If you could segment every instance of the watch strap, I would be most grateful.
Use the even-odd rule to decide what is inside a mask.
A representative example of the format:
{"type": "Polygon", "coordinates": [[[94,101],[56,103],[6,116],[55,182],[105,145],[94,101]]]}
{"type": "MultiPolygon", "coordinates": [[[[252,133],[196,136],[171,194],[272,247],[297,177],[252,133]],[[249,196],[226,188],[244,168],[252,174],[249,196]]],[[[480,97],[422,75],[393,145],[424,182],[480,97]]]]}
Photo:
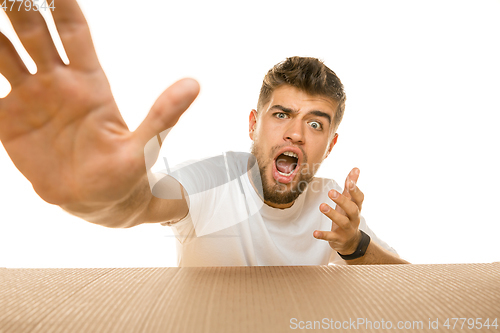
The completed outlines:
{"type": "Polygon", "coordinates": [[[360,230],[361,235],[361,239],[356,249],[352,254],[348,255],[343,255],[337,252],[342,259],[347,260],[351,260],[356,259],[361,257],[365,254],[371,239],[369,235],[367,235],[364,231],[360,230]]]}

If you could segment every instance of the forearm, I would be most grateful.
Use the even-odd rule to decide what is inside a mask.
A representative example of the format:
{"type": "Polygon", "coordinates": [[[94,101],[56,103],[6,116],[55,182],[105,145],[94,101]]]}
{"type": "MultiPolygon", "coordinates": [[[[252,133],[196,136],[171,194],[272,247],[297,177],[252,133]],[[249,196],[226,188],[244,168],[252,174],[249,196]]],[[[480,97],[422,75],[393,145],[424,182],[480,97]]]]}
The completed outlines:
{"type": "Polygon", "coordinates": [[[356,259],[350,260],[345,260],[345,263],[349,265],[357,265],[380,264],[410,264],[405,260],[401,259],[400,257],[393,253],[384,249],[379,245],[375,242],[371,241],[365,253],[362,257],[356,259]]]}
{"type": "Polygon", "coordinates": [[[96,202],[86,202],[63,205],[60,207],[68,212],[89,222],[112,228],[125,228],[134,226],[146,222],[143,217],[153,197],[151,193],[150,186],[145,176],[134,188],[129,195],[119,201],[102,203],[96,202]]]}

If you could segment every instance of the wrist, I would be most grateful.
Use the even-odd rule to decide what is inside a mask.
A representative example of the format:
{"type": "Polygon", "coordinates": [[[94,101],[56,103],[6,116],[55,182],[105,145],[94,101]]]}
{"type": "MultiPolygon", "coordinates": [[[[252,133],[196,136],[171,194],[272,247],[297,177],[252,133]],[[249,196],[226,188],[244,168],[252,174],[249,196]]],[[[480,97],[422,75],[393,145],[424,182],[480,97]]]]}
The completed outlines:
{"type": "Polygon", "coordinates": [[[340,255],[349,255],[353,254],[356,250],[361,240],[362,236],[362,235],[359,229],[356,232],[355,236],[352,238],[348,245],[344,249],[337,251],[340,255]]]}
{"type": "Polygon", "coordinates": [[[81,218],[89,222],[108,227],[117,228],[127,227],[143,223],[136,219],[140,219],[141,215],[147,208],[152,198],[152,194],[147,180],[144,178],[145,181],[141,181],[128,195],[118,200],[86,202],[77,202],[69,204],[60,205],[61,208],[71,214],[81,218]]]}
{"type": "Polygon", "coordinates": [[[371,239],[368,235],[361,230],[358,229],[359,239],[355,242],[356,246],[357,247],[353,250],[355,251],[340,253],[339,251],[338,253],[342,259],[347,260],[351,260],[356,259],[361,257],[365,254],[371,239]]]}

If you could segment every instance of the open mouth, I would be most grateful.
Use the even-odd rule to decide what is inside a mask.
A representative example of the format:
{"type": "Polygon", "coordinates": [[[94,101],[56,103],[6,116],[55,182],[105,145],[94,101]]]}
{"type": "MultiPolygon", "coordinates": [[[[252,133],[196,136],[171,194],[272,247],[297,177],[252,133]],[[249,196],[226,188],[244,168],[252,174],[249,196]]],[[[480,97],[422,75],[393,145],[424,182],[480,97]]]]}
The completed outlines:
{"type": "Polygon", "coordinates": [[[296,148],[292,147],[288,147],[283,149],[281,153],[275,157],[273,165],[273,176],[276,181],[280,183],[286,184],[291,182],[294,178],[300,168],[299,166],[301,159],[302,154],[300,150],[296,148]]]}
{"type": "Polygon", "coordinates": [[[296,153],[290,151],[286,151],[277,157],[275,162],[278,173],[282,175],[283,176],[290,176],[296,168],[298,163],[298,157],[296,153]]]}

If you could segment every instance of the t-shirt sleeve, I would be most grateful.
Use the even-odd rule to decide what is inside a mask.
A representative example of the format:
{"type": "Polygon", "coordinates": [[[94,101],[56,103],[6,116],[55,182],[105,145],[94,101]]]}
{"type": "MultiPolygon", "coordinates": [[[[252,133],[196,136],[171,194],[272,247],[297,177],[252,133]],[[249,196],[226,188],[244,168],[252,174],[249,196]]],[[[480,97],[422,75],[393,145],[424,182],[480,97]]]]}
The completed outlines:
{"type": "Polygon", "coordinates": [[[243,191],[240,177],[245,176],[239,174],[239,170],[234,163],[231,163],[231,158],[225,154],[198,161],[190,161],[182,164],[172,169],[168,174],[179,182],[184,188],[187,194],[187,200],[189,208],[188,218],[192,221],[197,236],[202,236],[216,232],[241,222],[247,219],[248,215],[244,198],[239,192],[243,191]]]}
{"type": "Polygon", "coordinates": [[[377,236],[368,226],[363,216],[361,216],[361,219],[359,228],[369,235],[372,240],[386,250],[387,250],[397,255],[399,255],[398,254],[395,249],[390,246],[384,241],[377,236]]]}

